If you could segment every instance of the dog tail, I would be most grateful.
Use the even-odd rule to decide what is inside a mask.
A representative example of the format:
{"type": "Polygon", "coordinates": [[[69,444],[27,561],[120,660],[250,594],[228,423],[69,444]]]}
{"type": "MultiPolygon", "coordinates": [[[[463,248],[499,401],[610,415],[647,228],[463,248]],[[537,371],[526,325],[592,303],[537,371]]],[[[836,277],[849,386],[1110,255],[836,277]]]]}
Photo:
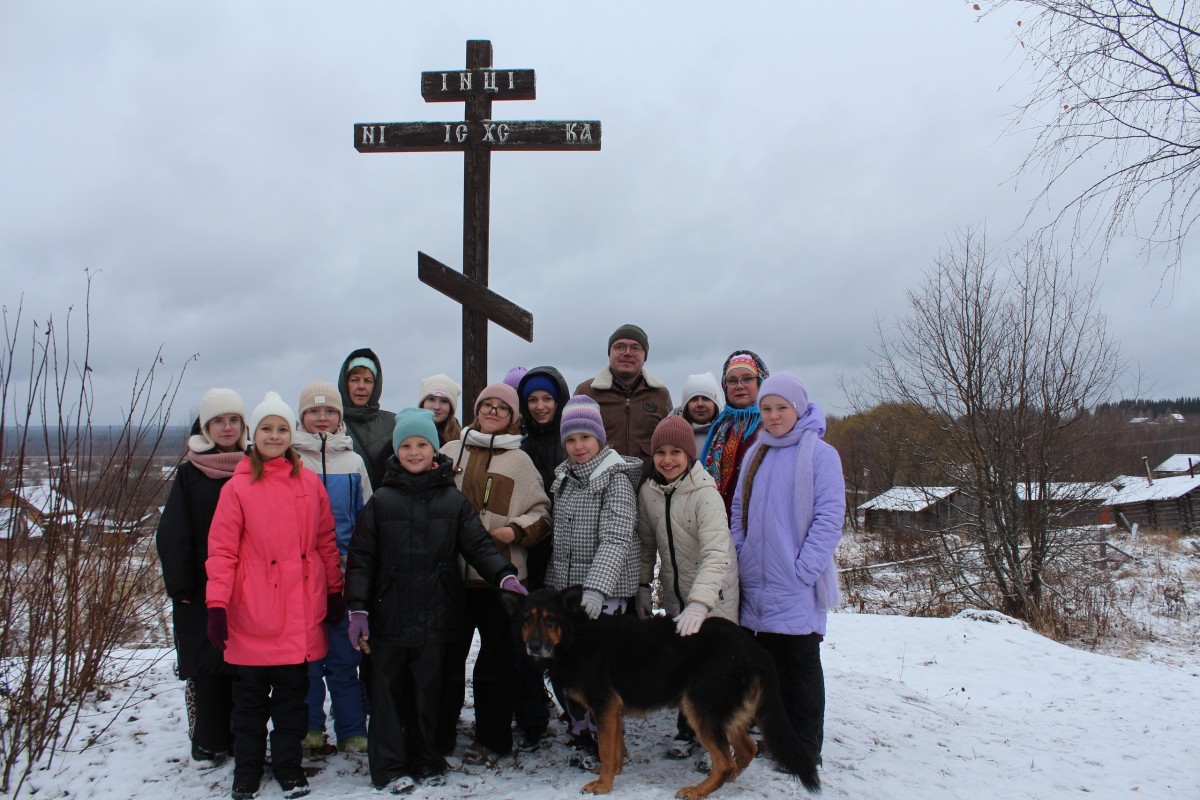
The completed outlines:
{"type": "Polygon", "coordinates": [[[760,700],[755,716],[755,720],[763,736],[769,755],[778,766],[788,773],[798,778],[805,788],[812,793],[819,793],[821,789],[816,756],[811,747],[804,742],[795,731],[784,710],[777,673],[769,657],[763,652],[760,673],[761,691],[760,700]]]}

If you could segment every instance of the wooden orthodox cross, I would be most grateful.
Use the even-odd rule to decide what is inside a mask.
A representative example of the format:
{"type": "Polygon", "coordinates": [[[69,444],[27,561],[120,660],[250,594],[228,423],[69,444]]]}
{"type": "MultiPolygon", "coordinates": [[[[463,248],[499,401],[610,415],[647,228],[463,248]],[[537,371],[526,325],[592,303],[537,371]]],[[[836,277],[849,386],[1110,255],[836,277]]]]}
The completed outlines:
{"type": "Polygon", "coordinates": [[[531,100],[535,98],[535,72],[530,69],[493,69],[491,41],[473,39],[467,42],[465,70],[421,72],[421,93],[426,102],[465,102],[465,120],[449,122],[359,123],[354,126],[354,146],[361,153],[463,151],[465,155],[463,246],[463,273],[457,272],[422,252],[418,252],[418,279],[463,305],[462,372],[465,391],[461,407],[465,421],[470,419],[478,393],[486,386],[487,350],[487,323],[489,319],[528,341],[533,341],[532,314],[488,289],[490,166],[492,150],[599,150],[602,143],[600,121],[492,121],[492,100],[531,100]]]}

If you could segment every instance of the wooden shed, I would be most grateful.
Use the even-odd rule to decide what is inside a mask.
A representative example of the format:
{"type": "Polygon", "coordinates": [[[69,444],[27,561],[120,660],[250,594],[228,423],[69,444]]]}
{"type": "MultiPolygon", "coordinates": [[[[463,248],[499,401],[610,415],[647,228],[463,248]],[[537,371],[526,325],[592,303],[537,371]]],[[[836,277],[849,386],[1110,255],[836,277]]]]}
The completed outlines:
{"type": "Polygon", "coordinates": [[[1120,513],[1129,524],[1136,524],[1140,527],[1161,530],[1172,530],[1190,534],[1200,532],[1200,477],[1182,476],[1157,478],[1152,481],[1145,478],[1117,478],[1115,492],[1104,505],[1111,510],[1114,521],[1120,513]]]}
{"type": "Polygon", "coordinates": [[[879,533],[912,533],[933,531],[945,529],[954,520],[958,493],[958,487],[914,487],[896,486],[860,505],[858,509],[863,515],[864,531],[879,533]]]}

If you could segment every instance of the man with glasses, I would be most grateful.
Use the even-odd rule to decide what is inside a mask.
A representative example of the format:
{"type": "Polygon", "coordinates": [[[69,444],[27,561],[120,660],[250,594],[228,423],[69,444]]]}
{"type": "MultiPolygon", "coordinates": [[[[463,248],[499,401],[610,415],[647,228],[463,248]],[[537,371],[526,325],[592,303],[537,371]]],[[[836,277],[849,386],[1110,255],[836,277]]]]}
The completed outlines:
{"type": "Polygon", "coordinates": [[[635,325],[627,324],[619,327],[609,338],[608,351],[609,365],[595,377],[580,384],[574,393],[589,396],[599,404],[606,431],[607,444],[622,455],[640,458],[646,465],[652,461],[651,441],[656,425],[674,408],[666,386],[643,369],[648,353],[648,339],[644,330],[635,325]]]}
{"type": "Polygon", "coordinates": [[[722,372],[726,405],[713,424],[699,458],[706,470],[714,477],[725,503],[727,515],[729,515],[743,457],[746,451],[756,438],[761,419],[757,402],[761,381],[770,374],[761,357],[749,350],[737,350],[725,360],[722,372]]]}

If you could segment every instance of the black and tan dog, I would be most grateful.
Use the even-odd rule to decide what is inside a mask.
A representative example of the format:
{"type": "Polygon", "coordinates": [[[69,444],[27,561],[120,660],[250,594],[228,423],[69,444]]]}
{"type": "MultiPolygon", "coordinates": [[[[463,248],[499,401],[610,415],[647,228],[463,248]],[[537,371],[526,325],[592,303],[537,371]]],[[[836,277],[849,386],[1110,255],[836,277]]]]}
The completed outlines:
{"type": "Polygon", "coordinates": [[[747,730],[753,720],[762,732],[769,754],[783,770],[797,777],[811,793],[821,790],[814,757],[794,732],[783,710],[776,671],[768,655],[735,623],[710,617],[694,636],[678,637],[672,621],[663,617],[641,620],[631,615],[603,616],[591,621],[580,608],[580,586],[560,592],[545,590],[532,593],[521,606],[517,619],[526,654],[548,667],[551,678],[563,693],[589,708],[598,725],[599,778],[583,786],[585,792],[600,794],[609,792],[626,756],[622,715],[679,706],[712,760],[710,774],[702,783],[681,789],[675,796],[692,800],[705,797],[742,772],[758,750],[747,730]]]}

